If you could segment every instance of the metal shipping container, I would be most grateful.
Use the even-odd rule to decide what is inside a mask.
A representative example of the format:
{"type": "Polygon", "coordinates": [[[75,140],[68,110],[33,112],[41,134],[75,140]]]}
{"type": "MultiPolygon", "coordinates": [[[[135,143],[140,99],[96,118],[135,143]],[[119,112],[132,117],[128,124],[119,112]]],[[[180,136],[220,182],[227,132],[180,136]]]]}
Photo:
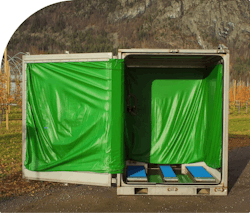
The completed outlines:
{"type": "Polygon", "coordinates": [[[228,125],[229,103],[229,50],[221,46],[214,50],[174,49],[119,49],[117,57],[110,53],[55,54],[41,55],[27,55],[23,56],[22,164],[23,178],[37,180],[105,186],[116,184],[118,195],[195,195],[199,194],[218,195],[228,195],[228,125]]]}

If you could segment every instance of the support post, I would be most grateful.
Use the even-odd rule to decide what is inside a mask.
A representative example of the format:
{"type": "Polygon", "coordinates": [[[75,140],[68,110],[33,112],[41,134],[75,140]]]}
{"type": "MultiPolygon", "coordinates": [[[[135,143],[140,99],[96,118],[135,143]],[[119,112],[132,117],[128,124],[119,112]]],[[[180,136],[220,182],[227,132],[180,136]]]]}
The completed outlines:
{"type": "MultiPolygon", "coordinates": [[[[8,103],[9,93],[9,73],[8,75],[9,71],[9,67],[7,59],[7,47],[6,47],[4,55],[5,61],[5,67],[6,83],[6,95],[5,93],[6,97],[5,95],[6,99],[6,107],[8,103]]],[[[6,109],[6,129],[9,130],[9,111],[10,110],[6,109]]]]}
{"type": "Polygon", "coordinates": [[[234,105],[233,103],[234,107],[234,112],[235,110],[235,101],[236,91],[236,87],[237,83],[236,85],[236,80],[233,80],[233,89],[234,101],[234,105]]]}
{"type": "MultiPolygon", "coordinates": [[[[11,83],[10,76],[10,70],[9,61],[7,61],[7,72],[8,76],[7,80],[8,84],[8,91],[7,92],[8,96],[8,100],[9,100],[10,92],[10,81],[11,83]]],[[[10,114],[10,105],[8,105],[8,114],[10,114]]],[[[8,104],[10,104],[9,102],[8,104]]]]}

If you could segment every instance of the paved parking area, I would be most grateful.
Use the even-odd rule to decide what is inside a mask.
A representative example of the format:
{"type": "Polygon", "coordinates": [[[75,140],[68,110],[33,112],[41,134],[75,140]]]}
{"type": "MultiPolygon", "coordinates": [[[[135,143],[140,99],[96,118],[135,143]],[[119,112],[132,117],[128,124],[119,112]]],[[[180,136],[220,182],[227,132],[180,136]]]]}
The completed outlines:
{"type": "Polygon", "coordinates": [[[235,149],[229,152],[229,192],[228,196],[151,196],[116,196],[116,187],[104,187],[77,185],[71,184],[68,186],[57,188],[48,189],[34,194],[33,196],[29,195],[25,195],[0,201],[0,212],[10,211],[23,212],[53,212],[57,211],[68,212],[124,212],[145,212],[165,211],[180,212],[191,212],[196,211],[201,212],[212,212],[216,211],[221,212],[250,212],[250,147],[241,148],[235,149]]]}

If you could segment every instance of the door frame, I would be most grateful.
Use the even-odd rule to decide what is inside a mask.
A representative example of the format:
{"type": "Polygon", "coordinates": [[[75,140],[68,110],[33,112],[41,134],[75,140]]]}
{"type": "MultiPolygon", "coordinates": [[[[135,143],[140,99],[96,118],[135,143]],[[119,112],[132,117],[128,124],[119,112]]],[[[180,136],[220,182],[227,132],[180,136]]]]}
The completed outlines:
{"type": "Polygon", "coordinates": [[[59,182],[68,183],[83,184],[92,185],[107,186],[111,186],[112,180],[112,174],[106,173],[85,172],[75,171],[61,171],[43,172],[31,171],[25,168],[24,164],[25,160],[26,152],[26,124],[27,102],[27,80],[26,69],[28,63],[35,63],[72,62],[77,62],[100,61],[108,61],[113,58],[113,52],[108,52],[106,53],[92,53],[70,54],[66,54],[28,55],[23,55],[22,76],[22,178],[27,179],[45,181],[59,182]]]}
{"type": "MultiPolygon", "coordinates": [[[[118,59],[125,59],[126,56],[131,55],[158,55],[156,56],[163,55],[178,56],[185,55],[183,56],[190,55],[196,55],[205,56],[203,55],[220,56],[223,60],[223,91],[222,104],[223,102],[222,109],[222,153],[221,155],[222,159],[222,163],[221,167],[222,169],[221,178],[221,182],[216,186],[219,190],[222,189],[223,195],[227,195],[228,179],[228,139],[229,117],[229,70],[230,54],[228,49],[210,49],[206,50],[198,49],[143,49],[137,48],[135,49],[118,49],[118,59]]],[[[119,194],[127,194],[122,192],[122,182],[123,184],[122,173],[117,175],[118,182],[121,187],[117,188],[119,194]]],[[[197,188],[197,186],[182,186],[189,188],[197,188]]],[[[198,187],[207,187],[201,185],[198,187]]],[[[172,184],[167,186],[173,186],[172,184]]],[[[183,193],[186,194],[188,193],[183,193]]]]}

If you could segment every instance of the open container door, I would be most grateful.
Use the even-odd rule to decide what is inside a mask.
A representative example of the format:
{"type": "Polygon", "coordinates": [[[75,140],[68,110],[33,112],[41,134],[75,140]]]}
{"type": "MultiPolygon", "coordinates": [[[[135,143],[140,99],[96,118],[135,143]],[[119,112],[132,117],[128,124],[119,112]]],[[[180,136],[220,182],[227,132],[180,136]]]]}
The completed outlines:
{"type": "Polygon", "coordinates": [[[123,60],[112,59],[113,57],[112,53],[93,53],[89,54],[68,54],[23,56],[23,102],[22,157],[22,164],[23,178],[37,180],[106,186],[111,186],[112,178],[112,174],[121,173],[124,167],[122,134],[123,128],[123,104],[122,100],[123,84],[123,60]]]}

